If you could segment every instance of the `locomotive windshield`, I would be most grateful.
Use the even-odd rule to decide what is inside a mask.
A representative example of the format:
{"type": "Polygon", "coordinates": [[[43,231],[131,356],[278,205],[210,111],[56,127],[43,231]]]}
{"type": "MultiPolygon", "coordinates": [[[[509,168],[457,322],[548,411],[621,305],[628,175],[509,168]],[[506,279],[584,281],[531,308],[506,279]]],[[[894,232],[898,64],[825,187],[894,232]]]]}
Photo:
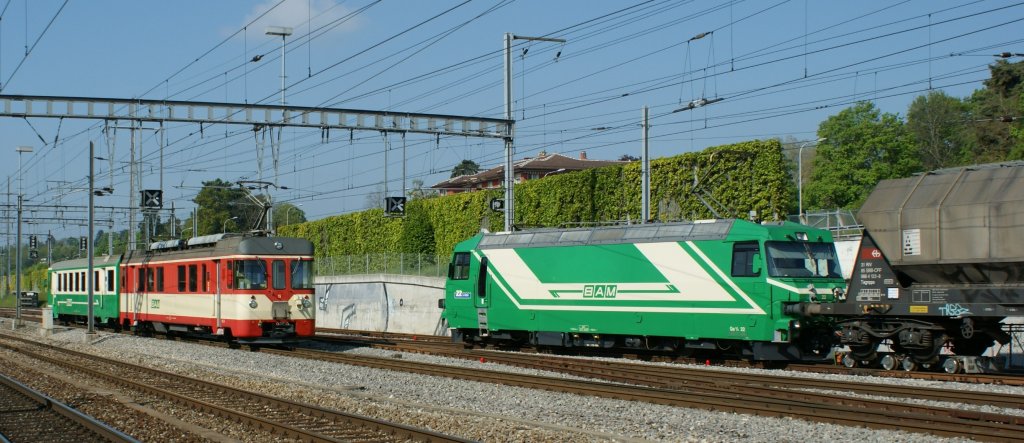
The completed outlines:
{"type": "Polygon", "coordinates": [[[765,243],[767,251],[767,262],[769,275],[775,277],[801,277],[842,278],[834,246],[830,243],[787,242],[771,241],[765,243]]]}
{"type": "Polygon", "coordinates": [[[308,260],[295,260],[291,262],[291,284],[293,289],[309,289],[313,288],[313,262],[308,260]]]}

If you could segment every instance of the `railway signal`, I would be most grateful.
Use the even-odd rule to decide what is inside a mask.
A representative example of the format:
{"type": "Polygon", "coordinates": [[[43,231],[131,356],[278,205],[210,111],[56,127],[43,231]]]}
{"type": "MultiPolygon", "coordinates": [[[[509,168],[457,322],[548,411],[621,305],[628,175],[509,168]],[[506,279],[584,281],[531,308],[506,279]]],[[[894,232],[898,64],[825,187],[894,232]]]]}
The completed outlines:
{"type": "Polygon", "coordinates": [[[87,250],[88,246],[88,237],[84,236],[80,236],[79,243],[79,247],[81,251],[83,251],[87,250]]]}
{"type": "Polygon", "coordinates": [[[37,237],[34,235],[30,235],[29,238],[29,247],[32,251],[33,250],[37,249],[37,237]]]}

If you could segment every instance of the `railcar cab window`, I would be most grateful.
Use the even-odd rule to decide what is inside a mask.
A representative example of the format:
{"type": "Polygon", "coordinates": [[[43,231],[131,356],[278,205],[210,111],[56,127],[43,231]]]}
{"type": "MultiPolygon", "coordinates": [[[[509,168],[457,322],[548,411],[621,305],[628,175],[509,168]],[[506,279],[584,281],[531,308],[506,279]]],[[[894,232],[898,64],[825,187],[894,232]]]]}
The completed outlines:
{"type": "Polygon", "coordinates": [[[769,275],[775,277],[803,277],[826,278],[841,278],[841,274],[839,264],[834,247],[831,243],[791,242],[772,241],[765,243],[767,253],[768,269],[769,275]]]}
{"type": "Polygon", "coordinates": [[[470,257],[468,252],[456,252],[454,255],[453,262],[451,266],[449,278],[453,280],[467,280],[469,276],[470,257]]]}
{"type": "Polygon", "coordinates": [[[309,289],[313,288],[313,276],[312,261],[308,260],[293,260],[291,263],[291,287],[294,289],[309,289]]]}
{"type": "Polygon", "coordinates": [[[273,289],[278,290],[282,290],[286,288],[285,275],[285,265],[283,260],[274,260],[272,263],[272,279],[273,289]]]}
{"type": "Polygon", "coordinates": [[[267,289],[267,273],[265,263],[261,260],[236,260],[234,263],[234,287],[238,289],[267,289]]]}
{"type": "Polygon", "coordinates": [[[732,276],[737,277],[750,277],[759,276],[761,272],[760,259],[760,248],[758,242],[746,242],[742,243],[737,243],[733,245],[732,271],[732,276]]]}

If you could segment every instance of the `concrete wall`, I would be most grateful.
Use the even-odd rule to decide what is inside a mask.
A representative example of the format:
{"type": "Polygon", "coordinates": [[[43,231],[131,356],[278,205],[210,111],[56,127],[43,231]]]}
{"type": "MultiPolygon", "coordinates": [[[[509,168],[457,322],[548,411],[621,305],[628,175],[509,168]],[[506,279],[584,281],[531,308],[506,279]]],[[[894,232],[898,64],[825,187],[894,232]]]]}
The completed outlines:
{"type": "Polygon", "coordinates": [[[441,325],[441,310],[438,306],[438,300],[444,298],[444,278],[383,274],[369,275],[317,276],[315,282],[317,306],[316,321],[317,328],[349,329],[434,335],[447,335],[447,329],[441,325]]]}

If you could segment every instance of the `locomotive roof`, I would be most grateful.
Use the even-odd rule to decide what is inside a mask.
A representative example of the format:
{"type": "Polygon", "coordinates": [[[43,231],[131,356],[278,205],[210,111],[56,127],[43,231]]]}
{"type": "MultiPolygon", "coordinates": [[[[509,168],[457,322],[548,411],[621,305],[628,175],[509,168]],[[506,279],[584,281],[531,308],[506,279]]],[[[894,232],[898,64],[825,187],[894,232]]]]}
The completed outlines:
{"type": "Polygon", "coordinates": [[[703,221],[611,226],[565,229],[543,229],[505,233],[484,234],[477,246],[481,249],[511,247],[565,246],[575,245],[610,244],[620,243],[707,240],[726,239],[736,220],[728,220],[709,220],[703,221]]]}
{"type": "MultiPolygon", "coordinates": [[[[88,267],[88,258],[79,258],[52,263],[48,269],[52,270],[83,269],[88,267]]],[[[117,265],[120,261],[121,255],[113,256],[106,255],[104,256],[94,256],[94,267],[110,266],[117,265]]]]}

